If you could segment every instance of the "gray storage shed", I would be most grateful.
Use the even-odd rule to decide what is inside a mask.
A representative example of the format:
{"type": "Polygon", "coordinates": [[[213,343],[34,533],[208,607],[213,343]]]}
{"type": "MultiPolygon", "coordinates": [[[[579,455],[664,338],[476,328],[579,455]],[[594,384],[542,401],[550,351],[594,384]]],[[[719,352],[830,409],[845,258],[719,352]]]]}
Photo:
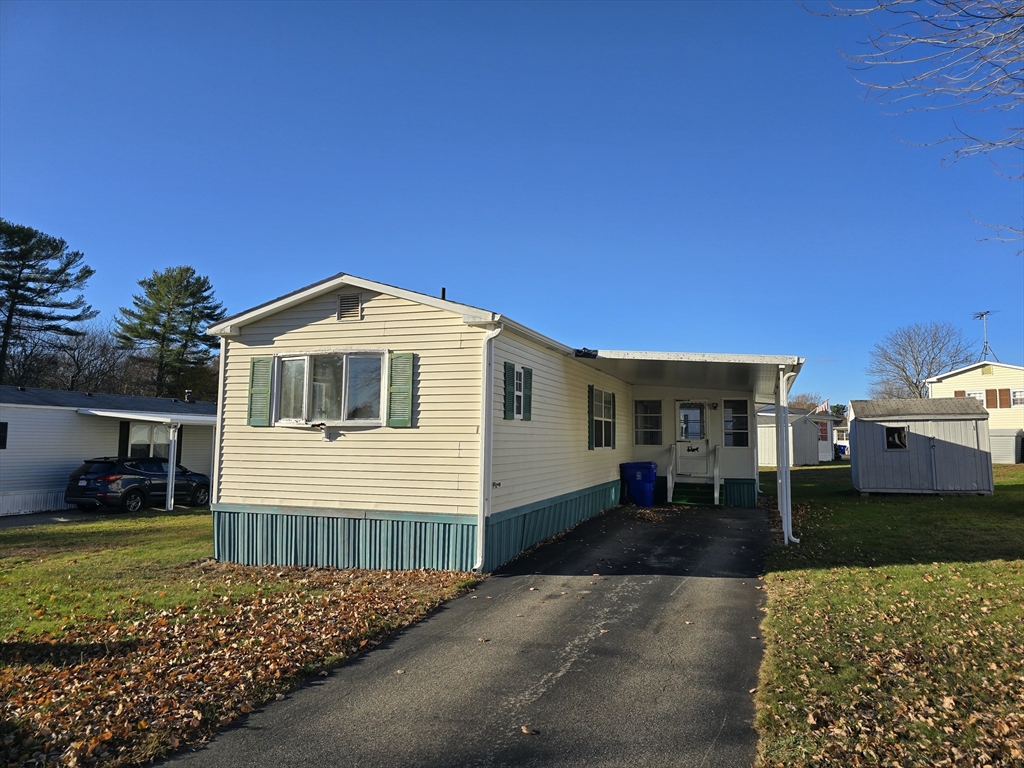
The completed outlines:
{"type": "Polygon", "coordinates": [[[939,398],[934,399],[880,400],[853,400],[850,405],[850,438],[852,458],[851,467],[853,486],[861,492],[968,494],[988,495],[994,492],[987,409],[974,398],[939,398]]]}

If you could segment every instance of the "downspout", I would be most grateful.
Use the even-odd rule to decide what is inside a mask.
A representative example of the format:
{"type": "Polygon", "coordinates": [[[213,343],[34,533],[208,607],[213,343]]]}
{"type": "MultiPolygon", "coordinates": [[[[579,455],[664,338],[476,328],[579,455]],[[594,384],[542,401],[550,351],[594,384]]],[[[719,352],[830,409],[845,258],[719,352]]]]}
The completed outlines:
{"type": "Polygon", "coordinates": [[[778,504],[781,517],[785,544],[790,542],[801,543],[792,534],[791,516],[792,510],[790,464],[789,454],[790,438],[789,431],[788,390],[797,373],[784,373],[784,368],[779,368],[779,383],[776,400],[776,421],[778,458],[777,463],[778,504]]]}
{"type": "Polygon", "coordinates": [[[227,338],[221,335],[220,342],[219,377],[218,384],[217,412],[216,421],[214,428],[214,444],[211,486],[211,507],[219,502],[220,464],[221,460],[221,444],[222,424],[224,416],[224,407],[226,384],[225,367],[227,338]]]}
{"type": "Polygon", "coordinates": [[[493,340],[504,330],[501,324],[484,334],[482,348],[481,397],[479,496],[476,545],[477,554],[473,572],[483,573],[485,554],[487,516],[490,512],[492,464],[493,378],[493,340]]]}

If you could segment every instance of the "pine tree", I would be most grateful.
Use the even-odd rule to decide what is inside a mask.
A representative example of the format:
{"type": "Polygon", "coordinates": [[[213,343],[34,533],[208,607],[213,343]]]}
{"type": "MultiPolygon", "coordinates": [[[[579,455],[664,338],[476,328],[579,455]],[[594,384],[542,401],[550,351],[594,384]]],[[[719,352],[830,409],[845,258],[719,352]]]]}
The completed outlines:
{"type": "Polygon", "coordinates": [[[80,293],[73,298],[63,298],[66,293],[82,290],[95,271],[83,262],[83,253],[69,250],[64,240],[42,233],[30,227],[15,224],[0,217],[0,357],[0,383],[3,383],[12,344],[47,335],[70,336],[78,335],[82,332],[73,325],[95,317],[98,313],[90,307],[80,293]]]}
{"type": "Polygon", "coordinates": [[[133,308],[120,308],[120,317],[116,319],[116,336],[121,343],[147,355],[155,367],[155,395],[161,397],[174,390],[197,369],[207,365],[211,358],[210,351],[217,343],[216,338],[205,334],[204,330],[224,317],[223,305],[214,299],[212,285],[207,277],[198,275],[191,266],[179,266],[153,272],[152,276],[137,281],[143,292],[133,295],[133,308]]]}

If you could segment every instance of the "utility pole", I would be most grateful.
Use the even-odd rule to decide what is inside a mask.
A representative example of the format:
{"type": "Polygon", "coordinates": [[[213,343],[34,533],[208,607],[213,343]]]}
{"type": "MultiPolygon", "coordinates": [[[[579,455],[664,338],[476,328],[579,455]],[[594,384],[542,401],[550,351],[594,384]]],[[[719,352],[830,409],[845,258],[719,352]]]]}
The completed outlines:
{"type": "Polygon", "coordinates": [[[981,354],[981,360],[983,361],[987,360],[987,357],[990,353],[996,362],[1000,362],[988,342],[987,331],[987,316],[993,312],[989,310],[979,312],[973,314],[973,319],[980,319],[983,321],[984,337],[983,348],[981,354]]]}

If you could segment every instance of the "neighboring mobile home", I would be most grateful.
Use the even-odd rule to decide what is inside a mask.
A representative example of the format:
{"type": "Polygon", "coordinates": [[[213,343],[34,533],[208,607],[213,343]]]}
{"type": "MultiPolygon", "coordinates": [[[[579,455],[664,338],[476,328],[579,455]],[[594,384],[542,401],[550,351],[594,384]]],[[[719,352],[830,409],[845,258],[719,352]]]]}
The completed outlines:
{"type": "Polygon", "coordinates": [[[988,428],[989,413],[974,398],[943,398],[939,399],[874,400],[855,400],[850,403],[851,472],[854,487],[861,492],[906,493],[965,493],[987,495],[994,491],[988,428]]]}
{"type": "Polygon", "coordinates": [[[172,451],[180,463],[192,470],[208,474],[212,471],[213,436],[216,408],[214,403],[172,398],[155,398],[27,388],[5,385],[0,387],[0,515],[21,514],[67,508],[63,498],[69,475],[87,459],[104,456],[170,456],[172,451]]]}
{"type": "Polygon", "coordinates": [[[996,362],[983,361],[927,379],[930,398],[965,397],[977,399],[989,412],[989,426],[993,463],[1022,463],[1022,441],[1024,437],[1024,367],[996,362]]]}
{"type": "Polygon", "coordinates": [[[755,413],[757,404],[777,400],[782,403],[804,360],[795,357],[575,350],[493,312],[344,274],[340,274],[220,322],[209,331],[221,337],[221,375],[213,490],[215,553],[219,559],[240,562],[382,568],[437,568],[493,570],[531,545],[619,503],[621,462],[654,461],[668,489],[679,481],[706,484],[727,504],[755,505],[757,477],[755,413]]]}

